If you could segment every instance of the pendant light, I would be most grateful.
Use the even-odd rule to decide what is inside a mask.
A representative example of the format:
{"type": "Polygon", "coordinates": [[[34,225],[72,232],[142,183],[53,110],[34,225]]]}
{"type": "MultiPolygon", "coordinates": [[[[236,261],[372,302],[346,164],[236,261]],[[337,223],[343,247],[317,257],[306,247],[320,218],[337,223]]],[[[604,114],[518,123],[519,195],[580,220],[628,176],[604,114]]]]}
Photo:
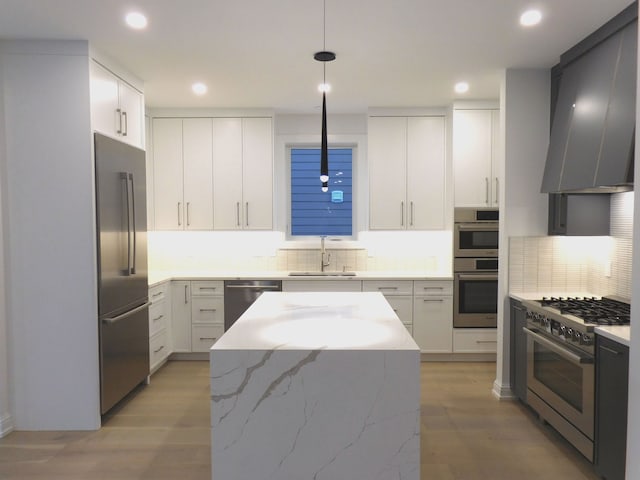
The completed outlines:
{"type": "Polygon", "coordinates": [[[323,0],[323,50],[315,53],[314,58],[315,60],[323,63],[322,108],[321,146],[320,171],[320,181],[322,185],[322,191],[327,193],[328,189],[329,172],[328,165],[328,152],[327,131],[326,108],[326,93],[327,89],[326,76],[326,62],[335,60],[336,56],[334,52],[327,51],[325,42],[326,32],[326,0],[323,0]]]}

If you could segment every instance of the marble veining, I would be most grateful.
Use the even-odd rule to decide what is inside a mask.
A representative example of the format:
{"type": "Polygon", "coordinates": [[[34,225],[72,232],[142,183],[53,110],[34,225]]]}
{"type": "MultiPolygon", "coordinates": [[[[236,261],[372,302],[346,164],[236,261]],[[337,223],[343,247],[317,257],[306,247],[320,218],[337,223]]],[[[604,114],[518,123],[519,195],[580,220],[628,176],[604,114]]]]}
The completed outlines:
{"type": "MultiPolygon", "coordinates": [[[[232,349],[229,343],[224,348],[211,350],[212,475],[214,480],[227,480],[241,478],[258,478],[267,480],[392,479],[419,480],[419,427],[420,423],[419,350],[410,346],[351,350],[343,348],[302,349],[298,348],[232,349]]],[[[398,319],[399,329],[404,329],[398,319]]]]}

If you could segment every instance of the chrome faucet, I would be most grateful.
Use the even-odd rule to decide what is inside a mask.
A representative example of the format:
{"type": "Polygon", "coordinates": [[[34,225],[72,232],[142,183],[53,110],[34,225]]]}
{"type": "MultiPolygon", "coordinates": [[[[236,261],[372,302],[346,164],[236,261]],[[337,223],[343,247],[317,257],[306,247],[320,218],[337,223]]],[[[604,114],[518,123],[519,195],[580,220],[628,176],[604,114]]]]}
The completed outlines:
{"type": "Polygon", "coordinates": [[[325,268],[326,267],[330,265],[331,258],[331,254],[326,252],[325,247],[325,236],[321,236],[321,272],[324,272],[325,268]],[[326,263],[325,260],[325,254],[326,256],[326,263]]]}

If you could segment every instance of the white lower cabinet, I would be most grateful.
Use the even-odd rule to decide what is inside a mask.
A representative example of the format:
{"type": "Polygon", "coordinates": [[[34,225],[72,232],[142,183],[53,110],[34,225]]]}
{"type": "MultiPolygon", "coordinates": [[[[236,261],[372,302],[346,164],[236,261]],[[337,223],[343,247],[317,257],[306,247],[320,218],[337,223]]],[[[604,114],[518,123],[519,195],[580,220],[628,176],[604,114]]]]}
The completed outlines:
{"type": "Polygon", "coordinates": [[[171,338],[172,352],[180,353],[191,351],[191,282],[187,281],[171,281],[171,320],[172,334],[171,338]]]}
{"type": "Polygon", "coordinates": [[[191,281],[191,352],[208,352],[212,345],[221,337],[224,332],[224,281],[191,281]]]}
{"type": "Polygon", "coordinates": [[[453,349],[454,353],[496,353],[497,349],[497,329],[493,328],[456,328],[453,332],[453,349]]]}
{"type": "Polygon", "coordinates": [[[362,282],[362,291],[369,292],[378,292],[382,293],[398,317],[402,322],[409,333],[413,335],[413,281],[409,280],[366,280],[362,282]]]}
{"type": "Polygon", "coordinates": [[[453,312],[452,281],[414,281],[413,311],[413,337],[423,353],[453,353],[453,312]]]}
{"type": "Polygon", "coordinates": [[[150,371],[153,372],[166,360],[171,350],[169,341],[170,337],[170,323],[171,301],[169,293],[169,282],[165,282],[149,289],[149,299],[151,303],[149,310],[149,337],[150,371]]]}
{"type": "Polygon", "coordinates": [[[286,280],[282,282],[282,291],[287,292],[358,292],[362,291],[362,282],[357,280],[348,279],[342,280],[317,280],[286,280]]]}

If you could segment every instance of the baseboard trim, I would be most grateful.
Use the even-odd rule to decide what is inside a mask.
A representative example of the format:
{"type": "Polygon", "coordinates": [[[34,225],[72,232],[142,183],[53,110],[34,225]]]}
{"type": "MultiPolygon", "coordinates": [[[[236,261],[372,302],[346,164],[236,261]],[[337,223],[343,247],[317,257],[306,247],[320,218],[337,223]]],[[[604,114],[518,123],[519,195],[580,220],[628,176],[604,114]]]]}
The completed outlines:
{"type": "Polygon", "coordinates": [[[514,394],[511,388],[510,384],[500,384],[497,379],[493,384],[492,392],[493,396],[500,400],[513,400],[517,398],[514,394]]]}
{"type": "Polygon", "coordinates": [[[11,415],[10,414],[6,414],[0,418],[0,438],[3,438],[14,430],[14,427],[11,415]]]}

